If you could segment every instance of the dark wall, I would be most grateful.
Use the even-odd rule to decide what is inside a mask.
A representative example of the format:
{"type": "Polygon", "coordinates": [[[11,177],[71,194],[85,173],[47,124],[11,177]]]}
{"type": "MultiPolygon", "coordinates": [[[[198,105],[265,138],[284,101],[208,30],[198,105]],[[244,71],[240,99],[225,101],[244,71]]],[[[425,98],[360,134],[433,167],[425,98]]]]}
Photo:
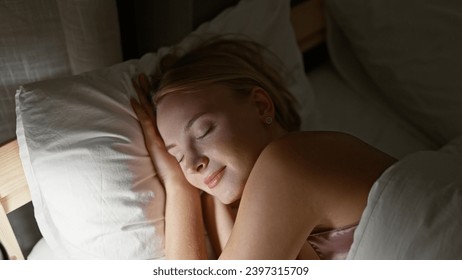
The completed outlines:
{"type": "MultiPolygon", "coordinates": [[[[188,34],[195,29],[202,23],[210,20],[226,8],[237,4],[240,0],[171,0],[167,1],[155,0],[117,0],[124,60],[141,57],[145,53],[154,51],[163,46],[168,46],[177,43],[188,34]]],[[[327,59],[328,55],[325,43],[309,52],[304,54],[304,58],[306,70],[309,71],[327,59]]],[[[306,0],[291,0],[291,5],[294,6],[306,0]]]]}
{"type": "Polygon", "coordinates": [[[117,0],[124,60],[134,58],[138,58],[148,52],[154,51],[163,46],[168,46],[177,43],[188,34],[204,22],[212,19],[219,13],[226,8],[237,4],[238,0],[171,0],[167,1],[137,0],[117,0]]]}

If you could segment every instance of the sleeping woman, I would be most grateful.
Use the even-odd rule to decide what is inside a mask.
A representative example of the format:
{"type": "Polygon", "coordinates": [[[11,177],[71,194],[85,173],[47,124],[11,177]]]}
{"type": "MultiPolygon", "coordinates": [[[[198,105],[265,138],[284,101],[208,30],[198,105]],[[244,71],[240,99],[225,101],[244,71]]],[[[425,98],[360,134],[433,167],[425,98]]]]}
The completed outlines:
{"type": "Polygon", "coordinates": [[[218,259],[341,259],[346,257],[353,240],[353,233],[365,208],[369,192],[373,184],[384,171],[395,162],[394,158],[347,134],[334,132],[299,131],[300,119],[295,109],[295,99],[286,88],[280,75],[263,58],[264,49],[255,43],[243,40],[218,39],[209,41],[180,56],[166,55],[159,65],[159,73],[150,78],[142,74],[133,80],[140,101],[131,100],[142,127],[146,144],[158,176],[166,191],[165,228],[165,252],[168,259],[207,259],[205,228],[218,259]]]}

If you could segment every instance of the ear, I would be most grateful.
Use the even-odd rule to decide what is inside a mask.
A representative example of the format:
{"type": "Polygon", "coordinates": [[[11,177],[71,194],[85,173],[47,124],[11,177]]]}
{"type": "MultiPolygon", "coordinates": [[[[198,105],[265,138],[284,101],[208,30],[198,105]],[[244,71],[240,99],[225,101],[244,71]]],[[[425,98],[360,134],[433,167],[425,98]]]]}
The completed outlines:
{"type": "Polygon", "coordinates": [[[267,91],[260,87],[254,87],[251,92],[250,97],[250,99],[253,105],[255,105],[258,114],[262,121],[265,122],[266,117],[270,117],[274,119],[275,113],[274,103],[273,102],[270,96],[267,92],[267,91]]]}

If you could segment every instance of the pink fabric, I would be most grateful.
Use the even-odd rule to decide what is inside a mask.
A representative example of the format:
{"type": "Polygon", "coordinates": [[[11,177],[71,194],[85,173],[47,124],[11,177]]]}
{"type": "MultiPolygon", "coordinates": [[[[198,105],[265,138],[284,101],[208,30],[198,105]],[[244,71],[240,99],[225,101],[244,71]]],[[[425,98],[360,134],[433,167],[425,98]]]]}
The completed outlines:
{"type": "Polygon", "coordinates": [[[346,258],[351,246],[353,239],[354,232],[357,226],[357,224],[331,230],[316,233],[309,236],[307,240],[313,248],[320,259],[337,260],[346,258]]]}

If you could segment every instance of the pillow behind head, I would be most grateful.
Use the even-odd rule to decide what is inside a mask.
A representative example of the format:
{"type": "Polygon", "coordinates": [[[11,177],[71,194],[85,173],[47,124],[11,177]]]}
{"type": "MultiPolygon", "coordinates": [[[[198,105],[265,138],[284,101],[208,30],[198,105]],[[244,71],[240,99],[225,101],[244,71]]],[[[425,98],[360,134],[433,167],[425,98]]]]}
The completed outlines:
{"type": "MultiPolygon", "coordinates": [[[[140,72],[153,74],[159,57],[167,52],[169,48],[163,48],[157,53],[147,54],[141,58],[103,69],[65,78],[34,83],[23,86],[16,94],[17,134],[21,158],[31,192],[37,222],[44,238],[56,255],[62,258],[81,259],[144,259],[163,258],[164,222],[164,191],[156,176],[149,156],[144,144],[142,132],[129,102],[130,97],[136,96],[131,84],[131,77],[140,72]]],[[[303,112],[308,116],[313,105],[312,92],[304,74],[302,61],[289,20],[289,1],[267,0],[240,1],[237,6],[226,10],[209,23],[203,25],[179,44],[182,49],[191,47],[197,35],[239,33],[247,36],[269,48],[284,62],[292,77],[289,82],[290,89],[302,105],[303,112]]]]}
{"type": "MultiPolygon", "coordinates": [[[[326,0],[326,6],[329,14],[346,36],[356,56],[370,78],[381,90],[382,95],[401,115],[410,121],[434,141],[442,145],[462,133],[462,80],[459,73],[462,68],[462,33],[459,29],[462,25],[462,7],[459,1],[445,1],[433,0],[429,1],[367,0],[326,0]]],[[[332,48],[342,48],[342,46],[332,46],[332,48]]]]}
{"type": "Polygon", "coordinates": [[[163,189],[154,174],[150,158],[145,148],[136,117],[127,104],[133,93],[130,87],[130,67],[136,66],[134,61],[119,66],[71,77],[26,85],[17,93],[17,133],[21,158],[31,193],[37,221],[43,236],[58,258],[87,259],[121,259],[134,258],[138,259],[159,258],[163,256],[163,208],[164,200],[163,189]]]}

